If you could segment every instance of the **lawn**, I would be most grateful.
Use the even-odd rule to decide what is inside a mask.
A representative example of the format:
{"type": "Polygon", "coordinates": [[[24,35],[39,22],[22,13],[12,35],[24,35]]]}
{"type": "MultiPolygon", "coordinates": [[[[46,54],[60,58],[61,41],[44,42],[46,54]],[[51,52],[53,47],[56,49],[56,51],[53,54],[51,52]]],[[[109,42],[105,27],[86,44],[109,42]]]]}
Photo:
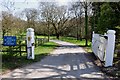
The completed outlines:
{"type": "MultiPolygon", "coordinates": [[[[91,43],[89,39],[88,41],[88,45],[89,46],[85,47],[85,39],[82,40],[82,41],[75,39],[77,38],[71,37],[62,37],[61,35],[60,40],[68,42],[73,43],[82,47],[88,52],[92,52],[91,47],[91,43]]],[[[48,36],[37,36],[37,38],[48,38],[48,36]]],[[[50,39],[56,39],[56,36],[50,36],[50,39]]]]}
{"type": "Polygon", "coordinates": [[[12,70],[16,68],[22,67],[32,63],[37,62],[39,61],[51,52],[52,52],[57,45],[57,44],[52,42],[49,42],[45,43],[42,45],[35,48],[35,59],[33,60],[28,60],[26,57],[27,54],[25,53],[22,54],[22,56],[16,55],[18,56],[12,55],[10,54],[12,53],[2,53],[2,71],[3,73],[7,71],[12,70]]]}

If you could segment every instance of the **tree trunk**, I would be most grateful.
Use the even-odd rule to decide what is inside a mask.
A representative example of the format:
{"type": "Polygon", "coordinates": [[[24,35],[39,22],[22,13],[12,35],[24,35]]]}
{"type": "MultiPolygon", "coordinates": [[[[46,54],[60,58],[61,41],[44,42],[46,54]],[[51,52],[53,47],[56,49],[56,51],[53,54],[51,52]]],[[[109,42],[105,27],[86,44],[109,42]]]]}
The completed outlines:
{"type": "Polygon", "coordinates": [[[50,30],[49,22],[47,26],[48,26],[48,43],[50,39],[50,32],[49,28],[50,30]]]}
{"type": "Polygon", "coordinates": [[[82,20],[80,16],[80,40],[81,42],[82,40],[82,32],[81,28],[82,24],[81,26],[82,21],[81,20],[82,20]]]}
{"type": "Polygon", "coordinates": [[[87,37],[88,33],[88,21],[87,8],[87,3],[86,1],[85,8],[85,41],[86,39],[85,43],[86,41],[85,46],[88,46],[88,37],[87,39],[88,35],[87,37]]]}
{"type": "Polygon", "coordinates": [[[4,38],[4,37],[6,33],[6,32],[7,31],[3,30],[2,38],[4,38]]]}
{"type": "Polygon", "coordinates": [[[79,40],[79,30],[78,21],[76,19],[77,23],[77,40],[79,40]]]}
{"type": "Polygon", "coordinates": [[[56,37],[59,41],[59,35],[60,37],[59,33],[56,33],[56,37]]]}
{"type": "Polygon", "coordinates": [[[59,37],[60,35],[56,26],[53,22],[52,24],[55,30],[57,40],[58,38],[59,40],[59,37]]]}
{"type": "Polygon", "coordinates": [[[82,41],[82,31],[80,26],[80,41],[82,41]]]}

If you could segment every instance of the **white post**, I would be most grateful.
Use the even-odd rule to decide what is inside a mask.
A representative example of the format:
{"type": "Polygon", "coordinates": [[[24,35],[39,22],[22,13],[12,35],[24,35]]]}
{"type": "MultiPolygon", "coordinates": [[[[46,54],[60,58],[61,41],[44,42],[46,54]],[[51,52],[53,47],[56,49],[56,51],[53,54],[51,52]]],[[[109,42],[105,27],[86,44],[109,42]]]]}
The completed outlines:
{"type": "Polygon", "coordinates": [[[34,41],[35,43],[34,36],[34,29],[30,28],[28,28],[27,31],[27,59],[34,59],[34,41]]]}
{"type": "Polygon", "coordinates": [[[107,33],[108,38],[106,50],[106,54],[105,63],[105,67],[112,66],[113,64],[114,51],[115,45],[115,33],[117,33],[113,30],[108,30],[107,33]]]}
{"type": "Polygon", "coordinates": [[[93,30],[92,39],[92,51],[94,52],[93,44],[94,42],[94,38],[95,32],[93,30]]]}

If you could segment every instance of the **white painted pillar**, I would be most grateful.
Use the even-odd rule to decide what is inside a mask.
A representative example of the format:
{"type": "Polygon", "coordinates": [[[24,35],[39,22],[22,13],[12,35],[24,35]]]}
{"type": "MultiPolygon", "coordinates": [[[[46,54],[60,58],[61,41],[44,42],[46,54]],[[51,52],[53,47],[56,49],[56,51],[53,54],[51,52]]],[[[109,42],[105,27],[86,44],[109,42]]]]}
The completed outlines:
{"type": "Polygon", "coordinates": [[[113,30],[108,30],[107,33],[108,39],[107,43],[106,52],[105,63],[105,67],[108,67],[113,65],[113,59],[114,55],[115,41],[115,33],[117,33],[113,30]]]}
{"type": "Polygon", "coordinates": [[[93,44],[94,42],[94,38],[95,32],[93,30],[92,39],[92,50],[94,53],[94,48],[93,44]]]}
{"type": "Polygon", "coordinates": [[[35,43],[34,36],[34,29],[30,28],[28,28],[27,31],[27,59],[34,59],[34,41],[35,43]]]}

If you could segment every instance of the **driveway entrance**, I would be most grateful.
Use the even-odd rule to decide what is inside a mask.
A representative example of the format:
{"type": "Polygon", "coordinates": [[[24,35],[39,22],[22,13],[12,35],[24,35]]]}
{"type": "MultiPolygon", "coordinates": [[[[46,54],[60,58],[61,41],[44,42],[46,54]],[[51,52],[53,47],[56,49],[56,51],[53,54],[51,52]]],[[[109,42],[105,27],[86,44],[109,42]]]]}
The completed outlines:
{"type": "Polygon", "coordinates": [[[72,78],[87,79],[108,79],[108,77],[100,71],[99,67],[97,66],[96,66],[94,58],[90,58],[91,54],[90,53],[86,53],[84,49],[74,44],[57,40],[51,40],[51,41],[59,44],[60,46],[55,49],[49,56],[47,56],[39,62],[35,63],[19,69],[15,69],[15,70],[7,74],[3,75],[3,78],[42,78],[46,79],[55,78],[72,78]]]}

